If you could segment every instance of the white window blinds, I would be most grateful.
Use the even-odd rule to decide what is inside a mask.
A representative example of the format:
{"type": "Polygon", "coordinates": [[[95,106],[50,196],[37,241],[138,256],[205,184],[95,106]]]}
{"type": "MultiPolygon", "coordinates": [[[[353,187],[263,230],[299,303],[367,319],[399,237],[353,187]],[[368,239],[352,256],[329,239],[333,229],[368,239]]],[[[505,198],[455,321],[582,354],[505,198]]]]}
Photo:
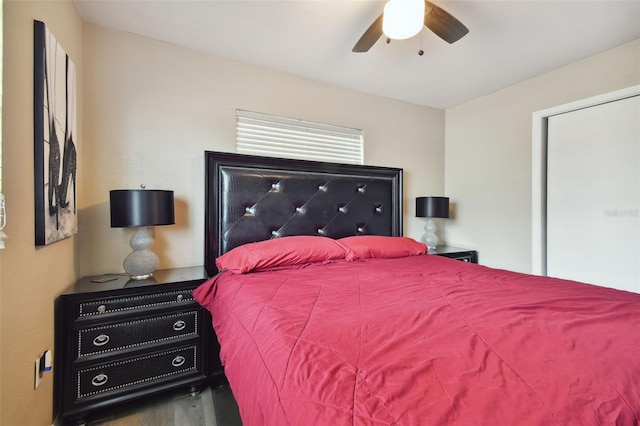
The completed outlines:
{"type": "Polygon", "coordinates": [[[259,155],[286,158],[354,164],[363,164],[363,134],[362,130],[295,119],[241,110],[236,110],[237,152],[243,154],[259,155]]]}

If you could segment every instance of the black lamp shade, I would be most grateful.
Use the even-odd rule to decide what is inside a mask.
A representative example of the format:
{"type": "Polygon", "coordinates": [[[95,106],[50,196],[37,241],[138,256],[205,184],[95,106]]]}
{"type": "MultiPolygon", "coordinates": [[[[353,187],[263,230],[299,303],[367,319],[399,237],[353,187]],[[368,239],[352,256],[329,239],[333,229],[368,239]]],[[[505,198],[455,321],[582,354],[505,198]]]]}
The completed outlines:
{"type": "Polygon", "coordinates": [[[416,197],[416,217],[449,218],[449,197],[416,197]]]}
{"type": "Polygon", "coordinates": [[[110,190],[111,227],[137,227],[146,226],[169,225],[175,223],[174,212],[174,192],[165,190],[153,190],[142,189],[138,190],[110,190]]]}

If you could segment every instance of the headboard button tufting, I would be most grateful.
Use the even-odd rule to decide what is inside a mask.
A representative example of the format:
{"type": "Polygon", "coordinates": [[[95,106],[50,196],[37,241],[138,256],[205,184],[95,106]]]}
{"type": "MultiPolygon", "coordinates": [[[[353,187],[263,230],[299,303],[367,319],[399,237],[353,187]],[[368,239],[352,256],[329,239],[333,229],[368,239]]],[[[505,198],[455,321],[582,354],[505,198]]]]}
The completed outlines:
{"type": "Polygon", "coordinates": [[[217,257],[240,245],[256,241],[293,235],[315,235],[334,238],[352,235],[398,235],[402,233],[402,169],[300,161],[221,153],[207,152],[205,223],[205,261],[207,272],[212,275],[218,271],[214,261],[217,257]]]}

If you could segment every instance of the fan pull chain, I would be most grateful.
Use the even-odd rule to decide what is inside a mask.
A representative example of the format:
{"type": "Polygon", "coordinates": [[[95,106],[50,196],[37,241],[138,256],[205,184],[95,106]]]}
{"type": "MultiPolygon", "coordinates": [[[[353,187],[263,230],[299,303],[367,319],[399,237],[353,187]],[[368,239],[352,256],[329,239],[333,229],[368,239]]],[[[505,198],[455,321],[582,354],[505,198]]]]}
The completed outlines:
{"type": "Polygon", "coordinates": [[[420,37],[420,48],[418,52],[419,57],[420,56],[423,56],[424,52],[422,48],[423,38],[423,33],[421,30],[420,37]]]}

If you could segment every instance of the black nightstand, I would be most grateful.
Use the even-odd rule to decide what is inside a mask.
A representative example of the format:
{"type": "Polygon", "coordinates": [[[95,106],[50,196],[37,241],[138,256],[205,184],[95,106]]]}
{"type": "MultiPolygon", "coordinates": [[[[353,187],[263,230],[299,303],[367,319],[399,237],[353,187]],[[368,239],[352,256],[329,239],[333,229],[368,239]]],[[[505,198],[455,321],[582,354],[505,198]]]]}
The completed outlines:
{"type": "Polygon", "coordinates": [[[223,378],[223,371],[219,359],[219,347],[212,329],[210,314],[195,301],[191,292],[206,280],[207,276],[203,267],[157,270],[152,278],[140,281],[130,280],[127,275],[108,275],[84,277],[56,300],[54,372],[56,414],[60,415],[63,424],[82,423],[91,411],[181,386],[194,393],[211,378],[223,378]]]}
{"type": "Polygon", "coordinates": [[[432,254],[447,257],[458,260],[471,263],[478,263],[478,256],[477,251],[454,247],[446,246],[438,246],[435,251],[429,250],[428,254],[432,254]]]}

